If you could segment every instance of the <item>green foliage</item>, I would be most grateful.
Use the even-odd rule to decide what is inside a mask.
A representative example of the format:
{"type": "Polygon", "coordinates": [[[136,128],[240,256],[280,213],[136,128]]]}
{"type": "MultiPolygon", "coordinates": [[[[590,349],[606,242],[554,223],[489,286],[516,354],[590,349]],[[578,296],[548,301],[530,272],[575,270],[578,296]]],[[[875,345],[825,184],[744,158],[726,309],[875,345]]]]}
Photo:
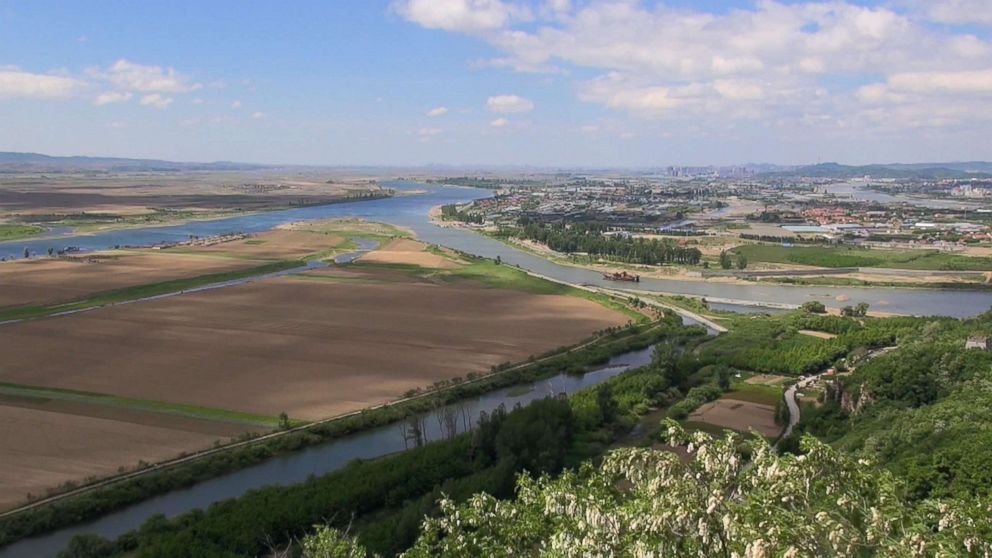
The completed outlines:
{"type": "Polygon", "coordinates": [[[695,387],[689,390],[684,399],[672,406],[669,410],[669,416],[678,420],[685,419],[694,410],[705,403],[715,400],[721,396],[723,391],[717,384],[708,384],[695,387]]]}
{"type": "Polygon", "coordinates": [[[774,316],[754,316],[737,318],[731,331],[703,345],[698,353],[700,364],[724,364],[737,369],[763,373],[793,375],[806,374],[822,370],[858,348],[873,348],[891,344],[898,335],[901,321],[868,320],[864,325],[852,319],[811,314],[800,311],[774,316]],[[810,329],[839,334],[835,339],[821,339],[797,333],[799,329],[810,329]]]}
{"type": "Polygon", "coordinates": [[[304,558],[364,558],[369,555],[355,540],[340,532],[325,525],[315,526],[315,532],[307,536],[302,542],[304,558]]]}
{"type": "Polygon", "coordinates": [[[606,226],[594,223],[557,224],[547,225],[542,223],[522,221],[520,228],[503,230],[503,234],[536,241],[546,245],[553,250],[565,253],[583,253],[606,257],[624,262],[653,265],[677,263],[695,265],[701,261],[701,252],[696,248],[685,248],[670,240],[634,238],[620,235],[606,235],[606,226]]]}
{"type": "Polygon", "coordinates": [[[483,216],[477,213],[473,213],[461,210],[459,210],[457,205],[453,204],[448,204],[441,207],[441,213],[442,219],[446,220],[459,221],[469,223],[481,224],[484,220],[483,216]]]}
{"type": "Polygon", "coordinates": [[[0,241],[6,241],[29,237],[37,235],[45,231],[43,227],[31,225],[5,224],[0,224],[0,241]]]}
{"type": "Polygon", "coordinates": [[[809,438],[803,440],[803,457],[776,454],[759,436],[746,441],[734,434],[716,440],[700,432],[689,437],[674,424],[669,424],[669,440],[675,444],[688,444],[694,459],[682,460],[672,453],[645,449],[628,449],[612,452],[599,468],[588,464],[555,478],[520,477],[517,498],[509,503],[481,493],[460,506],[448,499],[441,501],[442,516],[425,520],[421,537],[403,556],[410,558],[480,556],[657,556],[840,556],[979,556],[992,554],[992,501],[947,500],[908,505],[899,497],[900,485],[892,476],[809,438]]]}
{"type": "Polygon", "coordinates": [[[819,314],[826,314],[826,307],[822,302],[818,301],[807,301],[800,306],[800,309],[805,312],[819,314]]]}

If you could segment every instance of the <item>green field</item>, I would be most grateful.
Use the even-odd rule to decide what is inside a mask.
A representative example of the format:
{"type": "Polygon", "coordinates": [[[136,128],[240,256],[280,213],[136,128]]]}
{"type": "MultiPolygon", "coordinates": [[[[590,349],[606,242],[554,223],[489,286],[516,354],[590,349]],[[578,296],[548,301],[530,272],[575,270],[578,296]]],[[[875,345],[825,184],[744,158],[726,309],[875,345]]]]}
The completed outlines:
{"type": "Polygon", "coordinates": [[[0,224],[0,241],[16,240],[37,235],[45,231],[43,227],[31,225],[3,224],[0,224]]]}
{"type": "Polygon", "coordinates": [[[992,271],[992,257],[972,257],[946,253],[933,250],[874,250],[846,247],[823,247],[819,246],[803,247],[788,247],[771,244],[750,244],[735,248],[735,252],[743,253],[750,263],[768,263],[795,264],[830,268],[849,267],[870,267],[917,270],[962,271],[992,271]]]}

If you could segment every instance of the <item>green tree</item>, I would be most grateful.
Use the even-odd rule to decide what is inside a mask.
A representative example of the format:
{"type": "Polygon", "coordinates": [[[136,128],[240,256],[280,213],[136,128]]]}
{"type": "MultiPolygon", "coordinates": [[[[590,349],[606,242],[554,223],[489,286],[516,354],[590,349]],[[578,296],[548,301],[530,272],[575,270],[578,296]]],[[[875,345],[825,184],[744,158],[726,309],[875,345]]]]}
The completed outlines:
{"type": "Polygon", "coordinates": [[[808,301],[804,303],[800,306],[800,309],[808,313],[822,314],[826,313],[826,307],[822,302],[813,300],[815,301],[808,301]]]}
{"type": "Polygon", "coordinates": [[[736,266],[738,270],[743,270],[747,268],[748,262],[746,256],[742,253],[738,253],[736,260],[736,266]]]}
{"type": "Polygon", "coordinates": [[[516,499],[507,503],[481,493],[460,506],[447,499],[441,500],[441,516],[425,520],[420,540],[402,556],[409,558],[479,556],[736,556],[760,557],[841,556],[988,556],[992,551],[992,502],[959,500],[927,501],[912,506],[901,499],[899,482],[875,465],[852,458],[811,437],[802,438],[802,456],[779,454],[759,436],[746,440],[733,433],[717,440],[704,433],[687,434],[673,421],[667,423],[668,443],[687,446],[693,458],[683,461],[673,453],[643,448],[616,449],[597,468],[590,464],[555,478],[520,477],[516,499]]]}
{"type": "Polygon", "coordinates": [[[732,269],[733,265],[731,254],[725,250],[721,252],[719,258],[719,263],[723,269],[732,269]]]}

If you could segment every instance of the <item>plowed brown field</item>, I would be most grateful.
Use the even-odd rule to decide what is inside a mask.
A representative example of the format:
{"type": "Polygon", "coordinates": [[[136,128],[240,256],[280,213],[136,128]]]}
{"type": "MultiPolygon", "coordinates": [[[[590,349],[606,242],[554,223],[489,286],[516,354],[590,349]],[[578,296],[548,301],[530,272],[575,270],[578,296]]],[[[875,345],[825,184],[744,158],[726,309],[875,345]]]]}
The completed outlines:
{"type": "Polygon", "coordinates": [[[86,313],[4,326],[0,342],[0,381],[111,394],[274,415],[284,410],[293,418],[314,419],[361,408],[395,398],[407,390],[470,372],[481,372],[498,363],[517,360],[578,341],[603,328],[625,323],[626,318],[593,302],[575,297],[540,295],[467,285],[439,285],[412,281],[372,284],[327,282],[282,278],[136,304],[104,308],[86,313]]]}

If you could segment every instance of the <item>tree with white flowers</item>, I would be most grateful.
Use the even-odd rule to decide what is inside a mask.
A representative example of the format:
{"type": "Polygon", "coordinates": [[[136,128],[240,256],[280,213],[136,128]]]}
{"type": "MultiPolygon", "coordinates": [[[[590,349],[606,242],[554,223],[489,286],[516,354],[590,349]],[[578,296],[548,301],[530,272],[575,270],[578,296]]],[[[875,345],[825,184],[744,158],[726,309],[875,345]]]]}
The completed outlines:
{"type": "MultiPolygon", "coordinates": [[[[640,448],[617,450],[607,455],[599,467],[589,464],[555,478],[519,477],[517,499],[505,502],[480,493],[461,505],[442,499],[440,517],[426,519],[419,540],[403,555],[409,558],[545,556],[552,557],[621,556],[643,557],[694,556],[702,557],[897,556],[992,556],[992,501],[944,500],[909,504],[900,496],[900,483],[868,462],[856,460],[808,436],[802,441],[802,455],[778,454],[765,440],[732,434],[716,439],[704,433],[688,434],[672,420],[666,425],[669,444],[685,446],[686,455],[640,448]]],[[[366,555],[354,540],[323,527],[307,541],[322,537],[333,542],[334,553],[321,552],[312,544],[305,545],[307,558],[357,557],[366,555]]]]}

